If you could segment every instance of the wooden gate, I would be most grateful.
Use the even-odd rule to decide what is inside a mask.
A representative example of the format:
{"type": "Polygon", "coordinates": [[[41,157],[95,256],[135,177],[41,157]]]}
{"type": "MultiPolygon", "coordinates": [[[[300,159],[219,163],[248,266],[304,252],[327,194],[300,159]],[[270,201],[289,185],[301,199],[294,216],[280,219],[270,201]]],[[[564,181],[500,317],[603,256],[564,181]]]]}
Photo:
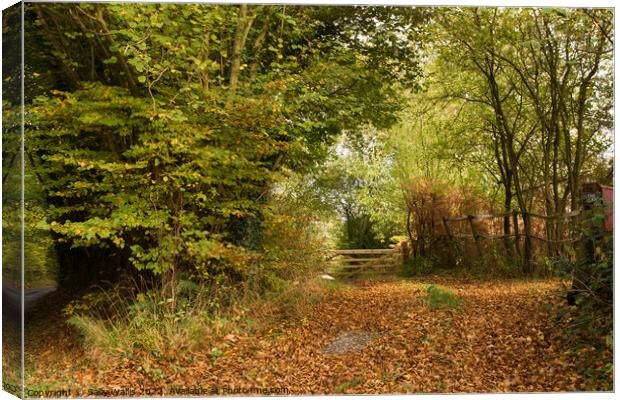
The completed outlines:
{"type": "Polygon", "coordinates": [[[389,272],[389,269],[399,266],[401,260],[399,248],[390,248],[388,249],[360,249],[338,250],[332,250],[329,260],[333,274],[354,274],[366,270],[377,270],[377,272],[389,272]]]}

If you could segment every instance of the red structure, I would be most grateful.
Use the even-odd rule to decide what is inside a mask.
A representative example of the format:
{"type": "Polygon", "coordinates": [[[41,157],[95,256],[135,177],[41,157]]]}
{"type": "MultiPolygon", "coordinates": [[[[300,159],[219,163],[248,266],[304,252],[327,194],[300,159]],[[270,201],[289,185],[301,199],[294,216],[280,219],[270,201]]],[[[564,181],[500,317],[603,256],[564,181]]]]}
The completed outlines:
{"type": "Polygon", "coordinates": [[[604,223],[604,231],[607,233],[613,233],[613,198],[614,188],[610,186],[606,186],[595,183],[585,183],[582,188],[582,197],[584,200],[584,205],[589,204],[595,204],[598,200],[602,200],[602,204],[605,208],[604,212],[606,217],[604,223]]]}

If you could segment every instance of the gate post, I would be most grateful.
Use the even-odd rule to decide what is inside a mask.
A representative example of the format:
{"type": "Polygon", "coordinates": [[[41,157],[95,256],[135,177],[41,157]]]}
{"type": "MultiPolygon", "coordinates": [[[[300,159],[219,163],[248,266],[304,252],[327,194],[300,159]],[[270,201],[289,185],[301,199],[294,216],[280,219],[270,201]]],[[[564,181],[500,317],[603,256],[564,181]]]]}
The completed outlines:
{"type": "Polygon", "coordinates": [[[409,240],[406,240],[401,242],[401,246],[400,246],[402,254],[403,265],[407,264],[409,260],[410,256],[409,244],[410,244],[409,240]]]}

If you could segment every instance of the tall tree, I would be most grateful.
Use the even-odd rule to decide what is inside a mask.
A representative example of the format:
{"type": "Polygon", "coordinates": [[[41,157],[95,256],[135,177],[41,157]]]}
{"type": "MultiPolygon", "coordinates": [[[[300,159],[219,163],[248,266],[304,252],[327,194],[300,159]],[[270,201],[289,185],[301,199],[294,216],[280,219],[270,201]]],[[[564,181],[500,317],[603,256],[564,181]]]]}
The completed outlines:
{"type": "Polygon", "coordinates": [[[340,133],[369,123],[383,128],[395,122],[395,112],[400,108],[399,93],[393,89],[397,82],[414,82],[419,73],[415,26],[425,18],[425,11],[410,8],[393,12],[391,8],[373,7],[332,8],[276,6],[162,4],[32,4],[27,6],[30,27],[29,41],[40,48],[28,62],[35,69],[31,78],[53,82],[41,93],[32,106],[29,150],[39,167],[51,205],[49,225],[70,254],[77,247],[101,255],[103,262],[127,270],[129,265],[161,275],[165,290],[171,290],[179,270],[211,279],[220,273],[239,280],[244,276],[244,264],[235,255],[260,250],[261,209],[278,172],[285,168],[302,171],[323,158],[340,133]],[[383,39],[367,40],[371,33],[381,34],[383,39]],[[39,73],[46,64],[58,67],[39,73]],[[114,255],[114,264],[105,258],[114,255]]]}
{"type": "MultiPolygon", "coordinates": [[[[447,94],[471,104],[482,105],[478,112],[485,122],[488,141],[493,144],[497,170],[504,188],[504,209],[510,211],[513,196],[521,212],[526,235],[531,232],[530,211],[538,206],[533,201],[538,192],[542,192],[544,200],[543,208],[549,214],[564,213],[569,205],[574,210],[579,206],[579,188],[585,161],[601,155],[609,144],[611,93],[608,89],[611,75],[607,71],[610,60],[612,34],[609,10],[596,10],[480,9],[479,8],[447,10],[438,17],[440,25],[436,42],[440,57],[446,65],[458,66],[474,82],[464,83],[461,78],[445,85],[447,94]]],[[[549,220],[547,226],[548,240],[559,240],[566,228],[560,223],[549,220]]],[[[525,270],[532,271],[531,245],[525,237],[525,270]]],[[[504,220],[505,234],[509,233],[510,222],[507,216],[504,220]]]]}

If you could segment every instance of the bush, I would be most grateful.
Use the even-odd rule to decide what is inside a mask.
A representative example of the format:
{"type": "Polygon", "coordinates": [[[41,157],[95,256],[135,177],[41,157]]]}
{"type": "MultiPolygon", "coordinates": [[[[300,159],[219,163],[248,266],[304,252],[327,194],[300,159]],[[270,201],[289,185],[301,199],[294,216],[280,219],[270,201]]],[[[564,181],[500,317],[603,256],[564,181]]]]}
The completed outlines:
{"type": "Polygon", "coordinates": [[[602,231],[603,214],[593,213],[591,219],[584,219],[585,223],[583,231],[582,253],[577,262],[559,261],[556,264],[558,274],[564,278],[572,278],[573,283],[567,294],[568,301],[573,307],[561,309],[558,316],[568,317],[569,324],[565,329],[566,339],[574,347],[579,366],[588,385],[588,390],[613,390],[613,237],[605,237],[602,231]]]}
{"type": "Polygon", "coordinates": [[[409,277],[416,276],[427,275],[433,272],[435,266],[435,262],[434,258],[427,256],[417,256],[409,259],[403,266],[402,272],[404,276],[409,277]]]}
{"type": "Polygon", "coordinates": [[[228,273],[213,274],[213,269],[203,271],[197,267],[190,273],[179,273],[171,282],[172,288],[157,283],[154,289],[132,282],[119,284],[87,294],[79,301],[71,303],[66,309],[69,321],[83,335],[85,344],[94,356],[100,359],[126,357],[137,352],[146,352],[156,357],[173,357],[182,348],[184,352],[199,347],[215,348],[213,358],[217,360],[223,347],[218,343],[218,337],[245,327],[279,319],[296,317],[305,311],[307,307],[319,301],[330,291],[315,279],[322,266],[327,246],[316,215],[285,193],[280,195],[274,194],[262,215],[260,249],[243,251],[238,247],[232,247],[221,255],[230,263],[234,260],[235,270],[241,271],[234,278],[228,273]]]}
{"type": "Polygon", "coordinates": [[[258,259],[257,269],[252,277],[253,289],[260,293],[271,292],[280,293],[289,289],[290,284],[297,282],[305,281],[316,274],[322,269],[328,247],[325,235],[321,230],[321,222],[318,216],[303,206],[299,204],[299,200],[283,196],[274,196],[265,211],[263,246],[258,259]]]}
{"type": "Polygon", "coordinates": [[[431,310],[444,309],[452,309],[459,308],[461,301],[459,297],[454,294],[448,289],[444,287],[436,285],[430,285],[427,289],[427,293],[426,304],[431,310]]]}

